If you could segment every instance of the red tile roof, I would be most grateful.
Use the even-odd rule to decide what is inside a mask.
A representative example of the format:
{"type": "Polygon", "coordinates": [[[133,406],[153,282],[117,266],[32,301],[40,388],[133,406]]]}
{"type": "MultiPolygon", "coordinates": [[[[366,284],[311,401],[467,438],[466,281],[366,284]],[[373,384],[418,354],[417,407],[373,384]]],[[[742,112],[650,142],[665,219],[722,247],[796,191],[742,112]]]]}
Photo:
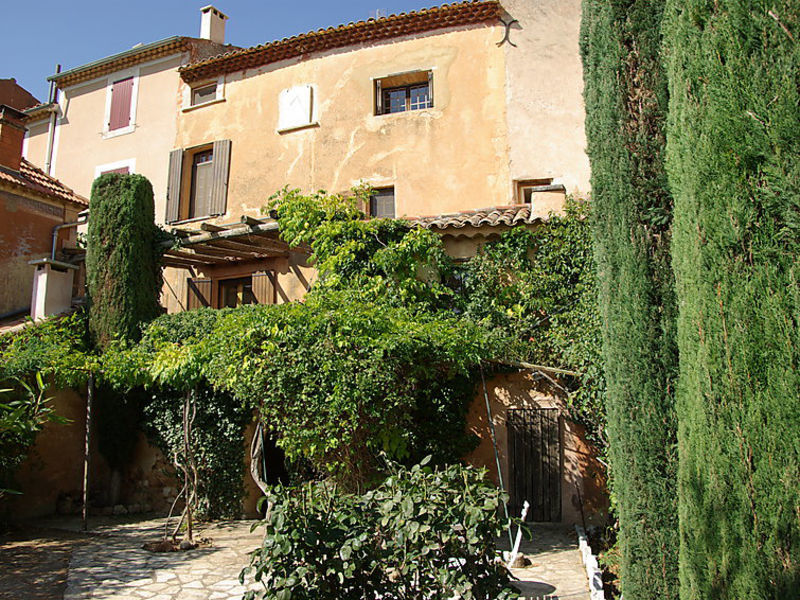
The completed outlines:
{"type": "Polygon", "coordinates": [[[179,70],[183,79],[188,82],[204,79],[224,73],[240,71],[315,52],[451,27],[495,21],[501,17],[502,8],[498,0],[482,0],[456,3],[347,24],[311,32],[253,47],[233,51],[183,66],[179,70]]]}
{"type": "Polygon", "coordinates": [[[540,219],[531,215],[531,205],[523,204],[478,209],[442,215],[409,219],[412,223],[427,229],[434,229],[463,228],[467,226],[480,227],[513,226],[535,222],[540,219]]]}
{"type": "Polygon", "coordinates": [[[88,200],[77,194],[58,180],[49,176],[40,169],[23,158],[21,162],[19,173],[4,169],[0,169],[0,185],[7,185],[58,201],[66,202],[86,208],[89,204],[88,200]]]}

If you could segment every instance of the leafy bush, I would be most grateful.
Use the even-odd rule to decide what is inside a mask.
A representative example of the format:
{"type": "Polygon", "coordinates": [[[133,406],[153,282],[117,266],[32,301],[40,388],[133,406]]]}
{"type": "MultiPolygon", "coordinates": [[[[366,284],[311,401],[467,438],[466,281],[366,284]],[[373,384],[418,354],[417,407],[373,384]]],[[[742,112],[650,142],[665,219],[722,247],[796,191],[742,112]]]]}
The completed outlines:
{"type": "Polygon", "coordinates": [[[6,493],[11,491],[12,480],[15,470],[25,458],[38,433],[47,422],[66,423],[66,419],[56,416],[45,395],[46,385],[41,373],[36,373],[31,384],[23,380],[16,380],[16,389],[6,389],[0,390],[2,402],[0,406],[0,498],[6,493]]]}
{"type": "Polygon", "coordinates": [[[580,378],[568,378],[562,383],[570,393],[568,400],[572,419],[584,425],[590,438],[599,449],[604,449],[606,442],[604,399],[605,383],[602,369],[600,323],[590,221],[590,206],[586,203],[568,200],[563,215],[551,215],[546,223],[534,229],[516,228],[502,234],[498,240],[486,243],[478,254],[459,268],[462,290],[459,306],[465,317],[484,326],[497,341],[498,355],[579,372],[580,378]]]}
{"type": "Polygon", "coordinates": [[[249,592],[246,598],[283,599],[351,598],[359,600],[429,598],[500,599],[517,597],[510,587],[507,570],[498,562],[494,540],[503,532],[503,524],[498,516],[502,497],[497,488],[486,481],[482,471],[455,465],[442,470],[431,470],[424,459],[420,465],[398,471],[373,490],[363,495],[346,494],[325,483],[308,484],[296,489],[274,488],[268,496],[269,508],[264,524],[266,531],[262,547],[252,553],[250,567],[245,568],[240,576],[242,582],[251,577],[263,585],[263,591],[249,592]]]}

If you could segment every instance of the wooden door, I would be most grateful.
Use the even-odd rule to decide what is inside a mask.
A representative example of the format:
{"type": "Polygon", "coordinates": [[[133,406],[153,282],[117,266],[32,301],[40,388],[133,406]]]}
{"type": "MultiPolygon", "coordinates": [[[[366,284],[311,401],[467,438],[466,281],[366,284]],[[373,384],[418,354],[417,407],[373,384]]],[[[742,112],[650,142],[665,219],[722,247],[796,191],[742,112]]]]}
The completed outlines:
{"type": "Polygon", "coordinates": [[[532,409],[512,409],[507,412],[508,450],[510,478],[509,484],[510,498],[509,510],[512,516],[520,516],[524,501],[528,501],[530,505],[526,520],[541,522],[557,522],[561,520],[561,443],[559,410],[554,408],[536,408],[532,409]]]}

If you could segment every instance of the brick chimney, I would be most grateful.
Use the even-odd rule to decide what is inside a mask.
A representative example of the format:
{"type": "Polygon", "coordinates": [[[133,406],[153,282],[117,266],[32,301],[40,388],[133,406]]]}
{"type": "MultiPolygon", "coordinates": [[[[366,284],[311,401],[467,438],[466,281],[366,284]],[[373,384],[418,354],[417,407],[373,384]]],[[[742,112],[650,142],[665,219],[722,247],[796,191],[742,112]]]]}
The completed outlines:
{"type": "Polygon", "coordinates": [[[200,38],[206,39],[219,44],[224,44],[225,38],[225,21],[229,18],[211,4],[200,9],[201,11],[201,25],[200,38]]]}
{"type": "Polygon", "coordinates": [[[0,105],[0,166],[14,171],[19,171],[21,162],[23,141],[26,129],[24,123],[25,115],[19,111],[6,105],[0,105]]]}

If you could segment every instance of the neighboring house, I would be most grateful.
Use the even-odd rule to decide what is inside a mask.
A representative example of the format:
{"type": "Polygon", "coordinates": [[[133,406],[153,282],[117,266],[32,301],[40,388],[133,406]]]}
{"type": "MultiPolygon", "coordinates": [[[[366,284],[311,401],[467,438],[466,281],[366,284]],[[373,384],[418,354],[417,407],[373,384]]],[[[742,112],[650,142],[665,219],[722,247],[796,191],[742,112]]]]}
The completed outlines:
{"type": "Polygon", "coordinates": [[[0,79],[0,103],[18,110],[25,110],[40,103],[32,94],[31,94],[17,83],[13,77],[6,79],[0,79]]]}
{"type": "Polygon", "coordinates": [[[61,226],[77,221],[79,212],[86,209],[88,201],[22,157],[23,137],[25,133],[25,114],[6,105],[0,105],[0,320],[32,313],[36,316],[68,309],[73,296],[73,275],[77,268],[62,261],[59,252],[63,244],[75,245],[75,229],[61,226]],[[49,294],[41,296],[38,306],[31,306],[34,281],[44,283],[48,279],[49,294]],[[36,270],[29,262],[37,260],[36,270]]]}
{"type": "Polygon", "coordinates": [[[50,174],[63,180],[81,194],[88,197],[94,178],[105,172],[138,173],[146,175],[153,185],[161,213],[166,192],[166,164],[176,136],[176,99],[180,83],[177,70],[180,66],[233,49],[224,45],[224,17],[212,7],[202,12],[201,38],[173,37],[142,45],[54,75],[49,78],[58,89],[57,101],[31,108],[25,152],[26,158],[37,164],[47,165],[50,174]]]}

